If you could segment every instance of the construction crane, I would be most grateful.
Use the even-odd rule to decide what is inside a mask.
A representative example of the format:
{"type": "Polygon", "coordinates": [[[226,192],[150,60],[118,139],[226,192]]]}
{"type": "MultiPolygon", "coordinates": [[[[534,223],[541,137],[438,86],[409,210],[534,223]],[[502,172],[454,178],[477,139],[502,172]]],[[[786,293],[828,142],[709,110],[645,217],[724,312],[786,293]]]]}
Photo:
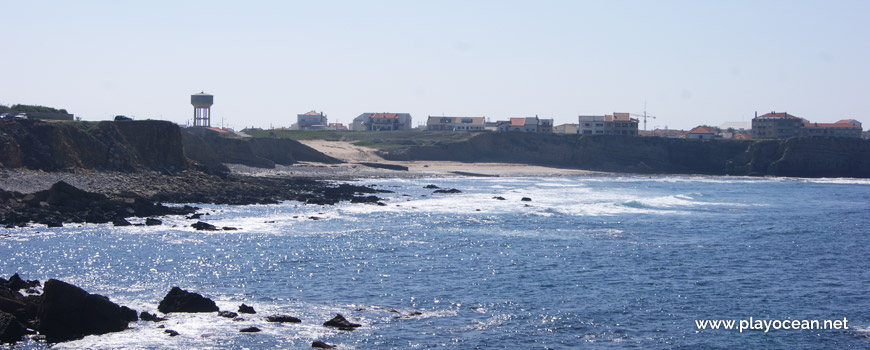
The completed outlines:
{"type": "Polygon", "coordinates": [[[647,118],[657,119],[655,118],[657,117],[650,115],[648,115],[646,109],[646,103],[644,103],[644,109],[643,114],[636,114],[632,113],[629,115],[637,117],[642,117],[643,119],[643,130],[646,131],[647,129],[647,118]]]}

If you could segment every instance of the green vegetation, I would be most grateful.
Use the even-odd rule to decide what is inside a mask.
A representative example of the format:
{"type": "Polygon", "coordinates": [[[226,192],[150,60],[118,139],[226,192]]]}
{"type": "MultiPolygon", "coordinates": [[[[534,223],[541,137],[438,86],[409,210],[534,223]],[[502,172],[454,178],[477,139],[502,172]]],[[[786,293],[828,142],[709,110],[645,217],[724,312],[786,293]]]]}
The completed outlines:
{"type": "Polygon", "coordinates": [[[475,132],[431,131],[416,130],[400,131],[357,131],[313,130],[256,130],[248,129],[243,131],[253,137],[272,138],[288,138],[296,140],[314,140],[343,141],[350,142],[358,146],[370,147],[386,151],[411,146],[420,146],[446,144],[464,141],[480,133],[475,132]]]}
{"type": "Polygon", "coordinates": [[[18,112],[22,112],[29,113],[27,112],[47,113],[61,113],[68,114],[67,110],[63,109],[58,109],[50,107],[41,106],[33,105],[25,105],[17,104],[10,107],[0,105],[0,113],[18,112]]]}

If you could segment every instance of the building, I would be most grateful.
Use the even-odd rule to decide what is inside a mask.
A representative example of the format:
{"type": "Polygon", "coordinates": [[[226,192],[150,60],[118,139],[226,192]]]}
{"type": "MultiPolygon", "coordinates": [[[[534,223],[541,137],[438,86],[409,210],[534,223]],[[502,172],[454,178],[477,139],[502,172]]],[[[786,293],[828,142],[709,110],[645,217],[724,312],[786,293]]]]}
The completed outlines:
{"type": "Polygon", "coordinates": [[[604,122],[605,124],[605,116],[603,115],[598,116],[592,115],[581,115],[577,118],[579,122],[578,133],[585,135],[594,134],[605,134],[604,122]]]}
{"type": "Polygon", "coordinates": [[[712,139],[717,137],[717,134],[716,130],[710,127],[702,126],[697,126],[689,131],[684,138],[691,139],[712,139]]]}
{"type": "Polygon", "coordinates": [[[529,132],[536,133],[551,133],[553,130],[553,119],[542,119],[536,116],[534,117],[525,117],[511,118],[507,121],[497,121],[497,131],[529,132]]]}
{"type": "Polygon", "coordinates": [[[785,112],[780,113],[772,112],[763,115],[754,117],[751,123],[751,130],[752,138],[756,139],[761,138],[786,138],[799,136],[801,131],[803,124],[808,122],[807,120],[793,116],[785,112]]]}
{"type": "Polygon", "coordinates": [[[426,130],[458,131],[485,131],[485,121],[483,117],[462,117],[432,116],[428,116],[426,126],[426,130]]]}
{"type": "Polygon", "coordinates": [[[410,114],[406,113],[364,113],[355,118],[350,128],[355,131],[382,131],[405,130],[412,130],[412,119],[410,114]]]}
{"type": "Polygon", "coordinates": [[[328,130],[346,131],[349,129],[344,124],[340,123],[329,123],[327,127],[328,130]]]}
{"type": "Polygon", "coordinates": [[[805,119],[784,113],[773,112],[752,118],[752,138],[786,138],[800,136],[824,136],[847,137],[862,137],[862,126],[859,121],[852,119],[847,119],[841,120],[835,123],[813,123],[805,119]]]}
{"type": "Polygon", "coordinates": [[[326,129],[329,124],[327,120],[327,116],[323,114],[323,112],[319,113],[313,110],[303,114],[297,114],[297,119],[296,128],[299,130],[321,130],[326,129]]]}
{"type": "Polygon", "coordinates": [[[579,124],[560,124],[562,125],[555,126],[553,129],[553,133],[562,134],[578,134],[579,130],[579,124]]]}
{"type": "Polygon", "coordinates": [[[859,121],[856,125],[849,123],[840,123],[844,121],[842,119],[840,122],[834,123],[803,123],[800,132],[800,136],[824,136],[847,137],[853,137],[862,138],[862,129],[859,121]]]}
{"type": "Polygon", "coordinates": [[[631,118],[629,113],[614,113],[611,115],[606,115],[604,121],[604,134],[611,135],[638,135],[638,119],[635,118],[631,118]]]}

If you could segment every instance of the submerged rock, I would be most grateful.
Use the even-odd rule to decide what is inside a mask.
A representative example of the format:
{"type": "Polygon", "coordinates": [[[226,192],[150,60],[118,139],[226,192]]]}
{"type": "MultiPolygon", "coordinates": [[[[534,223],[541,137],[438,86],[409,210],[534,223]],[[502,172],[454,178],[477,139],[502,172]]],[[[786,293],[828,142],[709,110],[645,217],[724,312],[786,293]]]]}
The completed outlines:
{"type": "Polygon", "coordinates": [[[266,319],[268,322],[283,323],[301,323],[300,319],[289,315],[285,315],[281,314],[283,315],[272,315],[267,317],[266,319]]]}
{"type": "Polygon", "coordinates": [[[153,314],[144,311],[139,314],[139,318],[143,321],[158,322],[165,321],[166,319],[167,318],[158,317],[157,315],[153,314]]]}
{"type": "Polygon", "coordinates": [[[162,225],[162,221],[158,219],[150,218],[146,218],[145,223],[146,226],[153,226],[162,225]]]}
{"type": "Polygon", "coordinates": [[[182,312],[192,313],[201,312],[215,312],[220,310],[213,301],[199,294],[186,291],[178,287],[173,287],[159,304],[158,309],[161,313],[182,312]]]}
{"type": "Polygon", "coordinates": [[[341,330],[353,330],[362,325],[353,323],[344,318],[341,314],[337,314],[334,318],[324,323],[323,325],[329,327],[333,327],[337,328],[341,330]]]}
{"type": "Polygon", "coordinates": [[[447,190],[441,189],[439,189],[432,192],[434,193],[445,193],[449,194],[460,193],[463,191],[453,188],[447,190]]]}
{"type": "Polygon", "coordinates": [[[218,316],[228,318],[234,318],[238,316],[238,314],[234,312],[228,311],[219,311],[218,314],[218,316]]]}
{"type": "Polygon", "coordinates": [[[248,327],[240,329],[240,332],[251,333],[259,332],[262,330],[257,327],[253,326],[249,327],[248,327]]]}
{"type": "Polygon", "coordinates": [[[164,333],[168,334],[170,337],[174,337],[179,335],[180,334],[176,331],[171,329],[168,329],[164,330],[164,333]]]}
{"type": "Polygon", "coordinates": [[[337,346],[331,345],[330,345],[321,341],[314,341],[311,346],[312,348],[331,349],[336,347],[337,346]]]}
{"type": "Polygon", "coordinates": [[[199,221],[195,223],[190,226],[197,230],[215,231],[219,230],[215,226],[201,221],[199,221]]]}

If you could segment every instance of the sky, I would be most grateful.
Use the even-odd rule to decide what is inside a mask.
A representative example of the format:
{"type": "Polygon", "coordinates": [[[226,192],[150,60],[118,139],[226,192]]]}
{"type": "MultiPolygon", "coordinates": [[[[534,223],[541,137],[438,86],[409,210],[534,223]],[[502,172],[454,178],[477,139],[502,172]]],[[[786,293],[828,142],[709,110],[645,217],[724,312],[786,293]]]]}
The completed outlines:
{"type": "Polygon", "coordinates": [[[870,130],[870,44],[870,1],[764,1],[668,1],[482,1],[38,1],[0,0],[0,12],[4,13],[0,35],[0,105],[31,104],[63,108],[85,120],[109,120],[115,115],[167,120],[186,125],[194,116],[189,95],[203,91],[214,95],[211,125],[231,127],[286,127],[295,122],[296,115],[313,110],[326,112],[330,122],[348,123],[362,112],[411,113],[415,125],[425,122],[427,116],[484,116],[493,121],[528,115],[555,119],[555,124],[577,123],[577,116],[624,112],[653,115],[646,128],[685,129],[734,121],[749,122],[755,113],[784,112],[819,123],[855,118],[870,130]]]}

